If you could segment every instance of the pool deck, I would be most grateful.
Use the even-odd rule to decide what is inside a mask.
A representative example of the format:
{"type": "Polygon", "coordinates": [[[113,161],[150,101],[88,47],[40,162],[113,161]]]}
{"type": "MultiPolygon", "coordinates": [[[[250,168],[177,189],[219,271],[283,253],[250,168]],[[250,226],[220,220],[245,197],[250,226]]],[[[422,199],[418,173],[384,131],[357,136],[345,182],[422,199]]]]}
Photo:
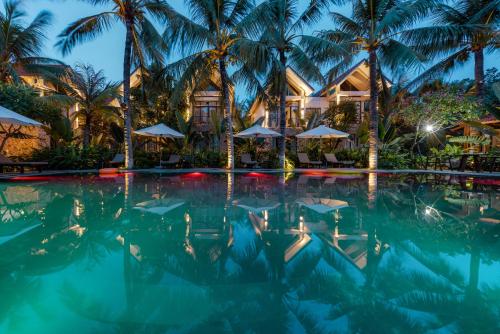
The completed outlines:
{"type": "MultiPolygon", "coordinates": [[[[500,178],[500,172],[482,172],[464,171],[466,172],[443,170],[377,170],[373,171],[366,169],[344,168],[297,168],[293,170],[271,169],[239,169],[234,169],[233,173],[239,174],[252,172],[259,173],[271,173],[275,174],[284,172],[303,173],[360,174],[376,173],[381,174],[430,174],[447,175],[471,177],[475,177],[500,178]]],[[[73,174],[98,174],[98,169],[90,169],[86,170],[66,170],[35,172],[30,172],[22,174],[18,173],[10,173],[0,174],[0,180],[6,181],[21,177],[38,176],[52,176],[73,174]]],[[[193,173],[193,172],[206,173],[225,173],[229,171],[222,168],[200,168],[178,169],[165,169],[154,168],[150,169],[137,169],[131,170],[131,172],[157,174],[193,173]]]]}

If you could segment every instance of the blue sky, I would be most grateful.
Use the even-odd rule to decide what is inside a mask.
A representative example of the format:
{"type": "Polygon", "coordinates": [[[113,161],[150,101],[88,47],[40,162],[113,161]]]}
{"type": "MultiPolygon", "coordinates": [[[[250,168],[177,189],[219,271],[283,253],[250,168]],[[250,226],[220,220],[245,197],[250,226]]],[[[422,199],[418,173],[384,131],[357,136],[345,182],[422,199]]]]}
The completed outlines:
{"type": "MultiPolygon", "coordinates": [[[[71,22],[79,18],[97,13],[107,8],[105,7],[100,8],[90,5],[84,1],[72,0],[24,0],[24,8],[29,14],[28,20],[33,18],[36,14],[42,10],[49,10],[54,16],[53,23],[47,33],[47,40],[45,48],[45,56],[60,59],[70,65],[80,62],[93,64],[97,69],[103,69],[108,78],[115,81],[120,81],[122,78],[122,70],[124,42],[124,29],[118,23],[110,30],[91,42],[86,43],[76,47],[70,55],[63,57],[59,51],[53,47],[59,33],[71,22]]],[[[473,67],[471,62],[464,67],[457,70],[448,78],[455,79],[459,79],[467,77],[473,78],[473,67]]],[[[485,69],[499,65],[498,54],[486,56],[485,69]]],[[[173,7],[185,14],[188,14],[182,0],[171,0],[170,2],[173,7]]],[[[317,24],[313,27],[314,31],[329,28],[329,21],[327,15],[317,24]]],[[[345,14],[349,14],[349,7],[336,8],[336,10],[345,14]]],[[[301,5],[305,6],[308,0],[302,0],[301,5]]],[[[245,95],[243,91],[238,95],[245,95]]]]}

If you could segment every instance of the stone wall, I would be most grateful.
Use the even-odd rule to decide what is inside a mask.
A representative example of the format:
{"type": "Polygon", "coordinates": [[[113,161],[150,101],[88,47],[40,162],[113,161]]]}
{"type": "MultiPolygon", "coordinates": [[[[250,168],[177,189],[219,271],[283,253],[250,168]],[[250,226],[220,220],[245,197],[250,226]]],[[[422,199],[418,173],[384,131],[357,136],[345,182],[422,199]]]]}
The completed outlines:
{"type": "MultiPolygon", "coordinates": [[[[22,130],[23,133],[31,136],[34,138],[23,139],[9,138],[1,154],[2,154],[8,157],[29,157],[35,150],[40,149],[45,147],[49,147],[50,143],[50,138],[45,132],[42,128],[34,127],[23,127],[22,130]]],[[[0,143],[2,143],[4,139],[4,135],[0,134],[0,143]]],[[[7,124],[2,124],[5,129],[8,129],[9,125],[7,124]]]]}

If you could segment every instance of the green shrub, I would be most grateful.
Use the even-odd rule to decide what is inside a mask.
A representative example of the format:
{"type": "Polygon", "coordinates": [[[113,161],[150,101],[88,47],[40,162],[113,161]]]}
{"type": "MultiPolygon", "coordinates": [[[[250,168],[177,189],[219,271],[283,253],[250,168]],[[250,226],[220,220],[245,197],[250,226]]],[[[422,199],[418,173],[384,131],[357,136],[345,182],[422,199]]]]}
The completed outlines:
{"type": "MultiPolygon", "coordinates": [[[[134,152],[134,167],[140,169],[154,168],[154,167],[159,165],[159,153],[155,152],[147,152],[139,150],[134,152]]],[[[163,160],[168,159],[168,155],[163,153],[162,154],[162,158],[163,160]]]]}
{"type": "Polygon", "coordinates": [[[409,153],[404,153],[394,150],[380,150],[379,153],[379,157],[378,168],[387,169],[409,169],[410,165],[409,153]]]}
{"type": "Polygon", "coordinates": [[[368,151],[366,148],[362,147],[361,148],[349,149],[345,149],[334,152],[336,156],[339,161],[354,161],[355,163],[355,167],[359,168],[363,168],[367,167],[368,163],[368,151]]]}
{"type": "Polygon", "coordinates": [[[95,169],[103,167],[106,161],[110,161],[112,159],[113,155],[109,149],[97,146],[92,146],[85,149],[72,145],[69,146],[59,147],[52,149],[47,148],[34,152],[31,159],[35,161],[48,161],[50,169],[59,170],[72,169],[72,170],[95,169]]]}

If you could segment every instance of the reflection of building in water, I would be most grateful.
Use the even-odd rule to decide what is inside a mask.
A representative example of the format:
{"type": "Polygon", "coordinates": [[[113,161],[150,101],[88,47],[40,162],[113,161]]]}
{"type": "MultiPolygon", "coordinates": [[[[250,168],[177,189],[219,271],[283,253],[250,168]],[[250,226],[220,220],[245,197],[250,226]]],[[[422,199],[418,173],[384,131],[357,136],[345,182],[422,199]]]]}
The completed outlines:
{"type": "Polygon", "coordinates": [[[309,234],[305,233],[303,226],[299,222],[298,226],[292,227],[287,227],[282,230],[271,228],[268,221],[268,211],[264,211],[264,217],[260,217],[255,213],[249,210],[248,215],[249,219],[258,235],[268,244],[280,242],[281,246],[281,249],[284,262],[288,262],[309,244],[312,240],[309,234]]]}
{"type": "Polygon", "coordinates": [[[232,228],[228,221],[223,207],[207,206],[209,207],[191,207],[185,215],[185,222],[187,227],[186,232],[186,251],[192,255],[194,259],[206,261],[210,263],[215,263],[225,250],[233,243],[232,228]]]}
{"type": "Polygon", "coordinates": [[[50,193],[43,191],[39,188],[28,186],[7,186],[0,189],[0,243],[5,242],[41,224],[39,214],[44,208],[50,200],[50,193]]]}
{"type": "Polygon", "coordinates": [[[346,234],[340,233],[338,224],[329,238],[327,235],[321,235],[322,239],[335,250],[351,263],[361,270],[364,269],[367,263],[368,235],[365,231],[357,231],[357,233],[346,234]]]}

